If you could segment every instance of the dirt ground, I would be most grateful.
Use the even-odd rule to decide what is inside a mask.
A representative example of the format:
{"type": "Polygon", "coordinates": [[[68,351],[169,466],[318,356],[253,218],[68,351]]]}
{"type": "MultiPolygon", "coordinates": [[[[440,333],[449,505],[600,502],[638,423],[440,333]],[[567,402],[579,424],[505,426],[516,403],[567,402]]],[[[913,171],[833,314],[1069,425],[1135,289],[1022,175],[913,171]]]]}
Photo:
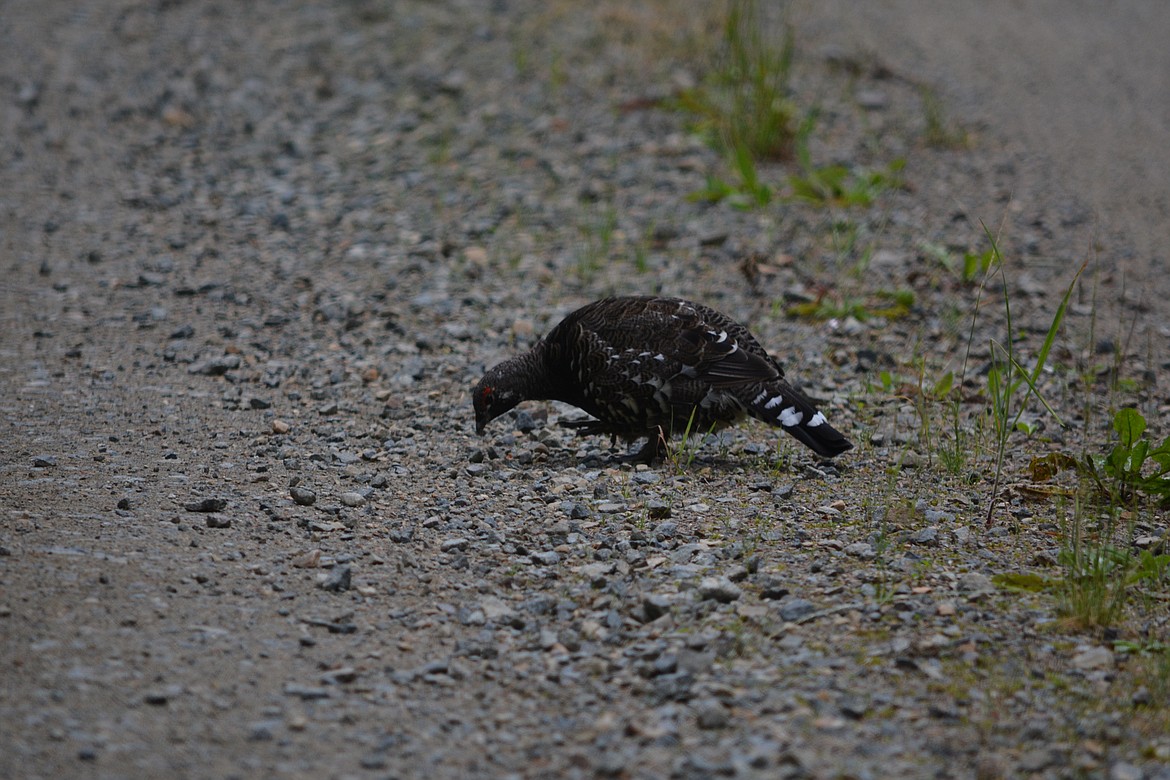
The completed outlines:
{"type": "MultiPolygon", "coordinates": [[[[1111,407],[1136,405],[1164,439],[1170,328],[1166,262],[1170,132],[1169,8],[1149,3],[797,3],[793,100],[822,108],[815,154],[874,167],[905,157],[907,182],[867,209],[834,212],[780,201],[754,211],[690,197],[727,164],[664,99],[700,82],[711,38],[704,4],[469,2],[7,2],[0,16],[0,777],[1033,777],[1170,778],[1166,685],[1099,635],[1062,625],[1047,594],[1006,594],[991,578],[1008,571],[1054,575],[1064,507],[1004,494],[989,528],[990,458],[980,449],[958,475],[943,470],[907,385],[915,370],[957,370],[977,293],[930,257],[986,249],[982,220],[995,230],[1010,264],[1015,338],[1030,357],[1077,266],[1090,260],[1042,384],[1068,429],[1031,408],[1042,435],[1013,438],[1009,466],[1016,482],[1033,454],[1104,447],[1111,407]],[[522,349],[574,307],[609,293],[662,292],[703,300],[746,322],[858,449],[827,465],[758,426],[744,426],[650,470],[613,465],[602,441],[577,441],[554,424],[571,409],[534,403],[475,438],[468,391],[485,367],[522,349]],[[785,317],[788,304],[879,295],[895,288],[914,292],[904,317],[785,317]],[[940,150],[923,142],[923,89],[933,91],[970,143],[940,150]]],[[[1006,326],[996,301],[978,320],[978,365],[1006,326]]],[[[1157,510],[1135,522],[1140,538],[1165,540],[1167,517],[1157,510]]],[[[1166,605],[1153,605],[1144,630],[1168,642],[1166,605]]]]}

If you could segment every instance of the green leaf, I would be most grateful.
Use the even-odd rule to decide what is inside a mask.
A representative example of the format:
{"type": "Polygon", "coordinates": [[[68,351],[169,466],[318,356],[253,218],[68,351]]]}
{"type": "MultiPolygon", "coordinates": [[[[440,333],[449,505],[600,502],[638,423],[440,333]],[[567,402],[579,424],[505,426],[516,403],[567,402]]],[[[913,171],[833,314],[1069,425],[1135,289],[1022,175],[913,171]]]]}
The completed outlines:
{"type": "Polygon", "coordinates": [[[1147,654],[1159,653],[1170,654],[1170,645],[1156,640],[1148,642],[1139,642],[1124,640],[1117,640],[1113,643],[1115,652],[1130,654],[1130,653],[1146,655],[1147,654]]]}
{"type": "Polygon", "coordinates": [[[1146,422],[1144,418],[1137,410],[1130,408],[1122,408],[1116,414],[1113,421],[1114,430],[1118,433],[1122,446],[1131,448],[1140,438],[1146,428],[1146,422]]]}
{"type": "Polygon", "coordinates": [[[1170,570],[1170,554],[1156,555],[1149,550],[1142,550],[1136,567],[1131,577],[1132,582],[1150,581],[1148,582],[1155,583],[1164,578],[1170,570]]]}
{"type": "Polygon", "coordinates": [[[1012,572],[994,575],[991,580],[995,586],[1003,590],[1018,592],[1029,592],[1036,593],[1051,590],[1059,586],[1061,581],[1055,580],[1032,573],[1012,572]]]}
{"type": "Polygon", "coordinates": [[[948,395],[953,386],[953,372],[947,371],[934,385],[932,392],[935,398],[941,399],[948,395]]]}

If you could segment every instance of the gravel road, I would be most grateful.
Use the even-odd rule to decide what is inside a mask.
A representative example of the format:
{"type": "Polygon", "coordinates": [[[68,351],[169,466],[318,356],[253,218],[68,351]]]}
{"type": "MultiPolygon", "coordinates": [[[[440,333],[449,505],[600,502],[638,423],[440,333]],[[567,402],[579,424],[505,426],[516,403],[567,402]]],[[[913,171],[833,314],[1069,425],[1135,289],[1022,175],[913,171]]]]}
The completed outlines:
{"type": "Polygon", "coordinates": [[[984,125],[1007,143],[1041,155],[1050,160],[1054,185],[1073,194],[1089,209],[1094,230],[1109,235],[1114,250],[1129,249],[1129,272],[1164,298],[1170,289],[1165,272],[1170,235],[1170,65],[1170,50],[1162,42],[1170,25],[1170,5],[1142,2],[1096,3],[1091,0],[1041,0],[1025,3],[997,0],[977,4],[947,2],[926,13],[915,0],[885,0],[860,6],[832,0],[800,6],[806,30],[851,50],[875,53],[900,74],[929,73],[931,86],[944,94],[952,112],[967,122],[984,125]]]}
{"type": "MultiPolygon", "coordinates": [[[[0,778],[893,777],[1170,779],[1169,683],[1098,635],[1060,621],[1051,595],[1002,590],[994,576],[1022,572],[1057,577],[1059,538],[1070,508],[1016,491],[1031,455],[1104,447],[1110,405],[1136,405],[1165,437],[1168,307],[1163,275],[1165,204],[1132,155],[1163,171],[1170,145],[1125,147],[1127,166],[1099,190],[1079,187],[1100,157],[1071,177],[1062,134],[1048,148],[965,56],[906,58],[917,35],[944,36],[934,13],[890,26],[909,3],[851,18],[800,4],[792,100],[819,110],[813,158],[879,169],[905,158],[904,182],[863,209],[787,203],[747,211],[690,197],[727,166],[667,99],[702,82],[719,30],[706,3],[376,2],[7,2],[0,9],[0,407],[0,778]],[[486,367],[526,347],[576,306],[610,293],[662,293],[702,300],[745,322],[858,448],[830,464],[755,423],[695,441],[655,468],[620,466],[601,439],[577,439],[555,424],[574,410],[534,402],[475,437],[468,391],[486,367]],[[1007,483],[988,527],[993,452],[975,444],[958,475],[939,465],[941,432],[915,401],[914,378],[954,369],[971,343],[964,421],[978,431],[981,372],[1006,327],[997,280],[968,339],[980,293],[938,260],[987,249],[982,222],[1000,235],[1021,355],[1033,355],[1077,266],[1091,261],[1073,300],[1042,388],[1069,428],[1031,408],[1040,435],[1011,441],[1007,483]],[[937,89],[966,145],[928,145],[923,87],[937,89]],[[824,320],[785,315],[790,305],[839,300],[841,312],[824,320]],[[900,316],[871,316],[895,290],[910,302],[900,316]],[[1127,181],[1140,193],[1132,211],[1117,209],[1127,181]]],[[[1076,3],[1062,21],[1065,36],[1088,35],[1116,63],[1089,3],[1076,3]]],[[[1150,510],[1132,528],[1148,544],[1166,543],[1166,513],[1150,510]]],[[[1170,642],[1164,603],[1147,615],[1145,635],[1170,642]]],[[[1019,57],[1042,95],[1051,73],[1019,57]]],[[[781,189],[793,163],[760,169],[781,189]]],[[[1141,110],[1138,88],[1115,97],[1127,112],[1141,110]]],[[[1006,57],[990,73],[996,83],[1014,77],[1006,57]]]]}

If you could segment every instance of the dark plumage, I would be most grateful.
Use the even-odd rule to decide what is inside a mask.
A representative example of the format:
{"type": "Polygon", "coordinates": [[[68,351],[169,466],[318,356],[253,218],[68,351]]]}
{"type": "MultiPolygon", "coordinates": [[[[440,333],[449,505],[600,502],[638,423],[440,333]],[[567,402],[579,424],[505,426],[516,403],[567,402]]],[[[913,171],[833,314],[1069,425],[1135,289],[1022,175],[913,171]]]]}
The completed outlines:
{"type": "Polygon", "coordinates": [[[833,457],[853,447],[816,408],[785,381],[782,369],[745,327],[707,306],[671,297],[609,297],[573,311],[529,351],[492,367],[472,390],[477,432],[482,434],[487,423],[526,400],[557,400],[576,406],[597,419],[561,423],[583,434],[606,434],[632,441],[646,436],[649,440],[636,457],[648,461],[661,454],[671,434],[702,433],[731,424],[748,415],[785,430],[822,457],[833,457]]]}

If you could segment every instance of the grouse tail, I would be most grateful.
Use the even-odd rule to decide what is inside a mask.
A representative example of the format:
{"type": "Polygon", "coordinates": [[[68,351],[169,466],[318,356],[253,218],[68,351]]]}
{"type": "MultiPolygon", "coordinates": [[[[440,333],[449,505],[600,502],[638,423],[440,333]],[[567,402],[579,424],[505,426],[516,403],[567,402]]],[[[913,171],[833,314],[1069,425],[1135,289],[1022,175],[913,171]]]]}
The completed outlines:
{"type": "Polygon", "coordinates": [[[852,448],[853,444],[828,423],[824,415],[807,399],[782,380],[758,384],[751,389],[751,396],[743,399],[751,415],[764,422],[781,428],[822,457],[832,458],[852,448]]]}

